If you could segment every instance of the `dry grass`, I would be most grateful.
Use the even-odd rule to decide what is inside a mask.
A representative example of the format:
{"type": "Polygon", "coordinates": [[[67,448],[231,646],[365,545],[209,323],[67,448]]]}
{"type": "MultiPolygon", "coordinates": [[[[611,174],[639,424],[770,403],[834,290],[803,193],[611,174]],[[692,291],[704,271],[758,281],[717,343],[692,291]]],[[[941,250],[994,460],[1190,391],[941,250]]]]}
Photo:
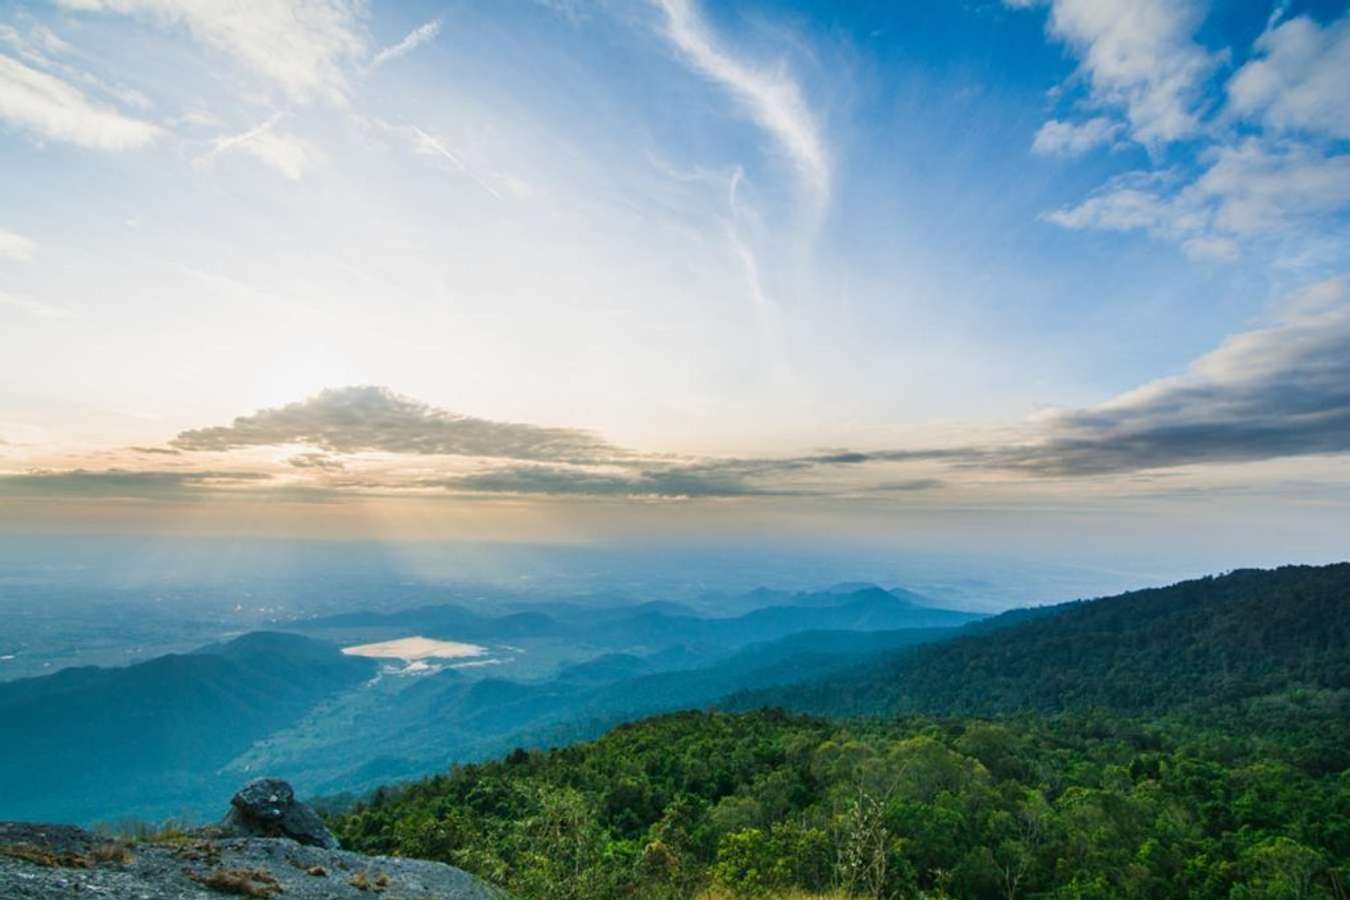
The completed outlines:
{"type": "Polygon", "coordinates": [[[89,857],[81,854],[65,851],[56,852],[27,843],[19,843],[11,845],[0,846],[0,854],[46,867],[77,868],[91,868],[95,862],[89,857]]]}
{"type": "Polygon", "coordinates": [[[187,877],[212,890],[248,897],[263,898],[282,893],[282,887],[274,876],[264,867],[250,870],[216,868],[207,873],[187,871],[187,877]]]}
{"type": "Polygon", "coordinates": [[[90,856],[95,864],[110,864],[127,865],[133,862],[134,858],[130,850],[125,844],[114,842],[108,842],[95,847],[90,852],[90,856]]]}
{"type": "Polygon", "coordinates": [[[390,879],[386,873],[380,871],[372,879],[364,869],[357,872],[349,879],[348,883],[359,890],[379,893],[384,891],[389,887],[390,879]]]}
{"type": "Polygon", "coordinates": [[[110,841],[96,846],[86,854],[67,850],[61,851],[52,850],[29,843],[22,843],[0,846],[0,855],[22,860],[38,865],[51,868],[91,868],[97,865],[106,864],[126,865],[133,861],[133,857],[125,844],[110,841]]]}

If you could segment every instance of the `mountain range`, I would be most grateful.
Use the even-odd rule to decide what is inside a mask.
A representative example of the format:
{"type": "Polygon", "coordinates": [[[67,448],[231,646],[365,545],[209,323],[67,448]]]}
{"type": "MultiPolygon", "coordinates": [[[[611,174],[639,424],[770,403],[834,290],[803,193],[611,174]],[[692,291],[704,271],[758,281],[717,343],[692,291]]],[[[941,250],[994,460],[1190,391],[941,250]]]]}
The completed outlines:
{"type": "Polygon", "coordinates": [[[290,622],[287,632],[258,632],[121,668],[71,668],[46,676],[0,683],[0,721],[21,739],[0,743],[0,818],[88,822],[125,817],[195,817],[218,809],[233,787],[262,771],[291,778],[303,791],[337,792],[369,789],[387,780],[419,776],[459,760],[489,756],[517,745],[594,736],[613,724],[650,713],[711,703],[737,689],[769,687],[839,670],[870,655],[942,637],[978,615],[933,608],[872,586],[775,598],[788,602],[735,616],[706,618],[674,603],[592,608],[562,602],[488,616],[456,605],[425,606],[392,613],[362,612],[290,622]],[[490,659],[501,667],[405,669],[340,652],[342,646],[415,634],[512,648],[490,659]]]}

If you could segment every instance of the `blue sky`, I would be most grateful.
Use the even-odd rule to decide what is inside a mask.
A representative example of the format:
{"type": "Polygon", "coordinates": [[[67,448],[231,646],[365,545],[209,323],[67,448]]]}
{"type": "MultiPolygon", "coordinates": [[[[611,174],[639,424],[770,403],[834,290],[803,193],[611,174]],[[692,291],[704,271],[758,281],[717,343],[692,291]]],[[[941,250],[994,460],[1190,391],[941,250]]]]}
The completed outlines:
{"type": "Polygon", "coordinates": [[[1172,540],[1173,530],[1246,526],[1252,546],[1312,556],[1336,551],[1326,529],[1345,525],[1350,243],[1350,20],[1344,3],[1165,2],[723,3],[710,0],[514,0],[498,3],[64,1],[0,4],[0,515],[9,527],[312,531],[320,503],[334,533],[587,539],[620,533],[825,532],[979,544],[1020,514],[1036,520],[1035,539],[1172,540]]]}

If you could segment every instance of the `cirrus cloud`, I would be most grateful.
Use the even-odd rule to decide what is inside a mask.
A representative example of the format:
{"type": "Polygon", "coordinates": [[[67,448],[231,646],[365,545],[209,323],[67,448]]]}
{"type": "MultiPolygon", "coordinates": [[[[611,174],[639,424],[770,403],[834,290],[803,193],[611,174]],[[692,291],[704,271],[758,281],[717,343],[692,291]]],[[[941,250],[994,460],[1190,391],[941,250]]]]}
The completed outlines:
{"type": "Polygon", "coordinates": [[[781,68],[776,71],[759,69],[735,57],[720,47],[699,14],[693,0],[654,0],[666,16],[666,37],[694,69],[730,92],[745,108],[753,120],[776,140],[792,160],[807,185],[821,196],[829,193],[831,177],[829,158],[814,116],[804,100],[799,85],[781,68]]]}
{"type": "Polygon", "coordinates": [[[292,101],[303,102],[318,98],[343,103],[348,90],[344,63],[365,53],[366,43],[361,27],[366,5],[360,0],[126,0],[58,0],[66,9],[132,15],[172,28],[185,28],[197,42],[229,56],[244,68],[279,86],[292,101]]]}
{"type": "Polygon", "coordinates": [[[123,114],[111,106],[92,100],[77,88],[58,77],[31,67],[7,56],[0,54],[0,119],[40,139],[60,141],[91,149],[117,151],[139,148],[153,141],[162,132],[158,126],[123,114]]]}

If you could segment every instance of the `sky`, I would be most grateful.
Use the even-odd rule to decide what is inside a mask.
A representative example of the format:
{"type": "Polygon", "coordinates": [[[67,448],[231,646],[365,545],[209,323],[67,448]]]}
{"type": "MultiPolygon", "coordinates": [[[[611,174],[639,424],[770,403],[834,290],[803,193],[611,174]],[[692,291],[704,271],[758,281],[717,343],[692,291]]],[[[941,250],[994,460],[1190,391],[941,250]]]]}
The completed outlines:
{"type": "Polygon", "coordinates": [[[45,533],[128,532],[513,541],[865,541],[970,552],[997,547],[1050,557],[1171,557],[1232,565],[1344,558],[1350,515],[1350,19],[1346,3],[1162,0],[966,0],[958,3],[507,0],[492,3],[355,0],[0,0],[0,531],[45,533]]]}

